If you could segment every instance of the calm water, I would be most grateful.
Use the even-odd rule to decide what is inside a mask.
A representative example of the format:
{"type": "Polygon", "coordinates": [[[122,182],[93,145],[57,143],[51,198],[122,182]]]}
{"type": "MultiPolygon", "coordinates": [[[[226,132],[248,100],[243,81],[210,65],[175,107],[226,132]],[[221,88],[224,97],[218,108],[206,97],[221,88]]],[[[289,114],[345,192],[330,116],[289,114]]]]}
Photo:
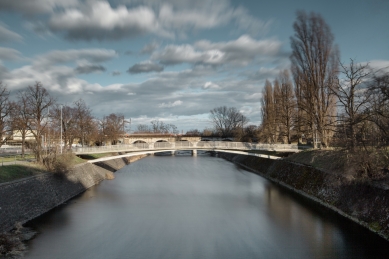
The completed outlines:
{"type": "Polygon", "coordinates": [[[248,172],[220,158],[208,157],[156,157],[152,156],[131,164],[116,173],[116,179],[112,181],[107,180],[30,224],[41,233],[29,245],[30,249],[25,258],[91,258],[96,259],[121,258],[164,258],[168,259],[181,258],[281,258],[311,259],[319,258],[388,258],[387,243],[359,228],[321,210],[280,189],[261,177],[248,172]]]}

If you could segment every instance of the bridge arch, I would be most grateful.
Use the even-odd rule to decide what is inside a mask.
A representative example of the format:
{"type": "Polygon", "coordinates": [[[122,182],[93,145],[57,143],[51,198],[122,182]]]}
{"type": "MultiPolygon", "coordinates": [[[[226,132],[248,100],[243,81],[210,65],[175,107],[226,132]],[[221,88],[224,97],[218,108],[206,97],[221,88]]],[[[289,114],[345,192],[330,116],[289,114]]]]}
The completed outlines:
{"type": "Polygon", "coordinates": [[[144,144],[142,143],[148,143],[146,141],[142,140],[135,140],[135,142],[134,140],[132,144],[142,144],[140,143],[144,144]]]}

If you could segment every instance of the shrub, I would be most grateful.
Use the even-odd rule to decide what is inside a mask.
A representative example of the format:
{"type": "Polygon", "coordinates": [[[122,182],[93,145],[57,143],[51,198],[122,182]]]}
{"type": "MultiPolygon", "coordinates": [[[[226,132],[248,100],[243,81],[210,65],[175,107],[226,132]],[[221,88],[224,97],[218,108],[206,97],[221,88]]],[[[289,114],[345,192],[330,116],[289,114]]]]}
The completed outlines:
{"type": "Polygon", "coordinates": [[[387,168],[389,164],[389,154],[387,150],[383,149],[371,148],[373,149],[359,150],[354,152],[350,152],[348,158],[348,166],[355,168],[357,173],[358,177],[364,178],[375,179],[380,179],[386,176],[388,172],[387,168]]]}
{"type": "Polygon", "coordinates": [[[0,256],[5,255],[5,256],[10,255],[19,255],[21,251],[25,250],[25,247],[17,235],[13,235],[8,233],[3,233],[1,234],[0,235],[0,256]]]}
{"type": "Polygon", "coordinates": [[[53,164],[53,171],[56,173],[67,173],[74,165],[74,154],[71,153],[71,152],[67,152],[69,153],[66,153],[56,156],[56,159],[53,164]]]}
{"type": "Polygon", "coordinates": [[[44,158],[43,161],[44,164],[48,170],[53,172],[62,174],[66,173],[73,167],[75,162],[75,158],[74,154],[70,152],[65,152],[67,153],[59,154],[53,154],[44,158]]]}

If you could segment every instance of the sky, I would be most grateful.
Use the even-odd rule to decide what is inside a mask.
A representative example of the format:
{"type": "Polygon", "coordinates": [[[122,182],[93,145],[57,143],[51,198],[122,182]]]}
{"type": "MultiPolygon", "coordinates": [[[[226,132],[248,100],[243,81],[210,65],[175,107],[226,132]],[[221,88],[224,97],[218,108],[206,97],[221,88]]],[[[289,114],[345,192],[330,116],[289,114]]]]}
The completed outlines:
{"type": "Polygon", "coordinates": [[[131,123],[129,130],[135,131],[138,124],[147,124],[156,119],[176,126],[184,133],[188,130],[210,128],[209,110],[220,106],[235,107],[247,117],[252,125],[259,125],[261,120],[260,111],[261,92],[266,80],[274,80],[280,71],[290,68],[290,37],[294,35],[293,24],[298,10],[320,13],[330,27],[340,51],[340,61],[347,64],[351,58],[360,63],[368,62],[373,69],[389,68],[389,0],[328,0],[324,1],[296,0],[251,1],[247,0],[75,0],[0,0],[0,79],[14,98],[19,91],[39,81],[61,104],[68,105],[82,98],[92,110],[94,116],[100,118],[111,113],[122,113],[131,123]]]}

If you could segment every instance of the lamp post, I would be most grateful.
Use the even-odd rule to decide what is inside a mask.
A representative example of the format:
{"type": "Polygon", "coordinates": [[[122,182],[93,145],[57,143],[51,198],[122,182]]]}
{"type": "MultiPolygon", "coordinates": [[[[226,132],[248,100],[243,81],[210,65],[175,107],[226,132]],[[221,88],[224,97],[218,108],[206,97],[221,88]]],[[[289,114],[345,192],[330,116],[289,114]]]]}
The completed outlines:
{"type": "MultiPolygon", "coordinates": [[[[244,135],[243,121],[243,113],[241,117],[242,123],[241,122],[242,130],[242,139],[244,135]]],[[[242,140],[241,139],[241,141],[242,141],[242,140]]]]}
{"type": "Polygon", "coordinates": [[[45,139],[48,144],[47,146],[46,144],[46,152],[48,148],[49,152],[50,155],[50,129],[51,125],[50,120],[50,107],[48,107],[48,123],[49,121],[48,126],[49,126],[48,129],[48,140],[45,139]]]}
{"type": "Polygon", "coordinates": [[[63,124],[62,119],[62,104],[61,107],[61,123],[60,127],[61,125],[60,130],[60,152],[62,155],[62,122],[63,124]]]}

